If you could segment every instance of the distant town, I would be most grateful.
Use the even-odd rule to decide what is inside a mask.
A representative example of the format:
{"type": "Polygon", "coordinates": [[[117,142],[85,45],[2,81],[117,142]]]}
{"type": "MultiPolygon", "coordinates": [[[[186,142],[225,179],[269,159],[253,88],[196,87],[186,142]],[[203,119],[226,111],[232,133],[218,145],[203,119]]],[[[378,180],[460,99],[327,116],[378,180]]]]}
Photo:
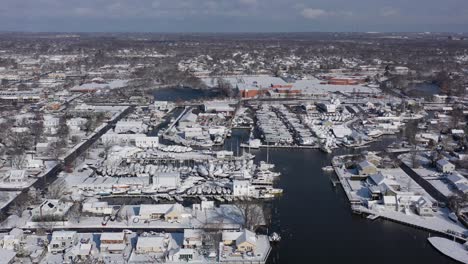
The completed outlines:
{"type": "MultiPolygon", "coordinates": [[[[422,232],[423,236],[408,242],[428,245],[424,249],[443,263],[454,261],[468,263],[468,35],[433,33],[353,33],[225,34],[183,34],[117,33],[87,34],[19,33],[8,32],[0,34],[0,263],[299,263],[282,253],[286,245],[308,244],[294,238],[302,231],[313,236],[319,224],[313,221],[326,215],[328,201],[323,200],[324,192],[333,194],[337,201],[344,195],[346,206],[332,210],[367,226],[389,222],[422,232]],[[283,215],[309,219],[309,227],[298,230],[283,215]],[[280,164],[294,162],[293,155],[300,156],[304,167],[286,167],[280,164]]],[[[374,233],[375,240],[385,240],[382,234],[374,233]]]]}

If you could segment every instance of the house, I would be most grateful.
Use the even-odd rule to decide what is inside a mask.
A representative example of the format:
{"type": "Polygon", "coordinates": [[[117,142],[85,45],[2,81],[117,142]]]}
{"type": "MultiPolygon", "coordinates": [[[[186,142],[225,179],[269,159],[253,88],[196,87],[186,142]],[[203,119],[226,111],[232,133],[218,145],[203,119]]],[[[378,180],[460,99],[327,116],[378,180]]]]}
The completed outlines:
{"type": "Polygon", "coordinates": [[[239,232],[237,231],[224,231],[222,234],[222,240],[224,245],[231,246],[235,246],[237,252],[254,252],[256,248],[257,242],[257,236],[254,232],[244,229],[245,230],[239,232]]]}
{"type": "Polygon", "coordinates": [[[101,252],[110,253],[112,254],[117,253],[122,253],[124,250],[126,246],[125,233],[123,232],[119,232],[121,233],[102,233],[100,237],[100,248],[101,252]]]}
{"type": "Polygon", "coordinates": [[[60,123],[60,119],[57,117],[50,115],[44,115],[44,119],[43,123],[44,127],[44,132],[51,134],[56,134],[57,132],[58,127],[60,123]]]}
{"type": "Polygon", "coordinates": [[[174,204],[144,204],[140,205],[140,209],[139,216],[140,219],[149,220],[159,220],[163,219],[166,221],[178,221],[182,216],[184,212],[184,207],[180,204],[176,203],[174,204]]]}
{"type": "Polygon", "coordinates": [[[382,201],[384,206],[388,209],[392,210],[396,210],[397,208],[397,201],[396,196],[390,195],[392,196],[383,196],[383,197],[382,201]]]}
{"type": "Polygon", "coordinates": [[[33,221],[52,220],[63,220],[66,216],[72,205],[72,203],[68,202],[62,202],[56,199],[49,199],[41,203],[38,207],[34,208],[31,212],[33,221]]]}
{"type": "Polygon", "coordinates": [[[164,111],[168,109],[169,103],[168,101],[154,101],[153,106],[156,109],[162,111],[164,111]]]}
{"type": "Polygon", "coordinates": [[[77,118],[73,118],[69,119],[66,121],[67,125],[70,129],[72,131],[80,131],[82,127],[84,127],[87,122],[87,119],[79,117],[77,118]]]}
{"type": "Polygon", "coordinates": [[[462,193],[468,193],[468,180],[463,176],[457,172],[454,172],[446,176],[447,181],[455,188],[462,193]]]}
{"type": "Polygon", "coordinates": [[[449,162],[449,161],[445,159],[441,159],[436,162],[436,166],[438,170],[444,173],[450,173],[454,171],[455,169],[455,165],[449,162]]]}
{"type": "Polygon", "coordinates": [[[184,233],[183,246],[186,248],[198,248],[202,246],[203,244],[203,234],[202,230],[196,229],[184,229],[184,233]]]}
{"type": "Polygon", "coordinates": [[[358,164],[358,170],[360,175],[366,176],[370,175],[378,173],[377,172],[377,167],[366,159],[358,164]]]}
{"type": "Polygon", "coordinates": [[[136,253],[138,254],[159,253],[165,253],[168,249],[170,245],[172,238],[170,234],[167,234],[163,235],[146,237],[140,236],[138,239],[136,246],[136,253]]]}
{"type": "Polygon", "coordinates": [[[78,243],[78,235],[76,231],[55,231],[52,233],[52,237],[50,242],[48,246],[48,251],[54,254],[59,253],[64,251],[65,249],[70,248],[78,243]]]}
{"type": "Polygon", "coordinates": [[[92,250],[93,247],[91,243],[78,243],[80,244],[74,246],[71,250],[67,250],[64,255],[64,263],[89,263],[92,250]]]}
{"type": "Polygon", "coordinates": [[[416,211],[420,216],[431,217],[434,215],[434,212],[432,208],[432,203],[426,197],[422,197],[422,195],[420,198],[416,200],[414,204],[416,209],[416,211]]]}
{"type": "Polygon", "coordinates": [[[96,215],[111,215],[113,210],[114,209],[110,206],[109,206],[107,202],[87,202],[83,203],[82,211],[85,213],[88,213],[96,215]]]}
{"type": "Polygon", "coordinates": [[[175,250],[174,254],[170,255],[169,254],[168,260],[172,261],[176,263],[181,263],[181,262],[185,263],[198,259],[199,255],[197,251],[195,249],[189,248],[179,248],[175,250]]]}
{"type": "Polygon", "coordinates": [[[394,177],[390,175],[385,175],[380,172],[377,173],[369,176],[368,178],[368,182],[372,184],[380,187],[381,191],[385,192],[390,190],[391,192],[399,191],[401,188],[400,184],[396,181],[394,177]]]}

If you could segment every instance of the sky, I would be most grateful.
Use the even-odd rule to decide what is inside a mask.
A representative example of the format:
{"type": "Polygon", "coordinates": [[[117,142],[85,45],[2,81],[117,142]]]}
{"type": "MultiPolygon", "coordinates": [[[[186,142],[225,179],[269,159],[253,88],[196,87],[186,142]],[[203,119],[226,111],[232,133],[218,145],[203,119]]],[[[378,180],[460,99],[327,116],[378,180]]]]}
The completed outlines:
{"type": "Polygon", "coordinates": [[[67,32],[317,32],[461,32],[468,32],[468,0],[0,0],[0,31],[67,32]]]}

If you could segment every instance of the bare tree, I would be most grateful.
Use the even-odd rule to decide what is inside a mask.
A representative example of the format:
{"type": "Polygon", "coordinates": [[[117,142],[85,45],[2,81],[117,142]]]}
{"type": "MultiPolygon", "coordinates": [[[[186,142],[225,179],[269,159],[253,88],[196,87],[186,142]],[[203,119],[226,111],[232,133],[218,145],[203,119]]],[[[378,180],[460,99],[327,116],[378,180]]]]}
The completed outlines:
{"type": "Polygon", "coordinates": [[[242,222],[243,227],[248,229],[251,230],[255,230],[255,228],[261,225],[265,225],[265,217],[264,213],[263,206],[262,204],[254,201],[239,201],[234,204],[235,206],[239,211],[243,219],[243,224],[242,222]]]}

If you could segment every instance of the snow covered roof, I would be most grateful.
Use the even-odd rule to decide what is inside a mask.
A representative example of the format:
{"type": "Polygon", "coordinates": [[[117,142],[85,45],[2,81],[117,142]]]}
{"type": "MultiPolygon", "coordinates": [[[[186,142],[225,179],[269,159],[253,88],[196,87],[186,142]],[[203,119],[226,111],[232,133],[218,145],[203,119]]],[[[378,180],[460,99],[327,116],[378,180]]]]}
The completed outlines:
{"type": "Polygon", "coordinates": [[[124,240],[125,234],[122,232],[117,233],[113,232],[111,233],[102,233],[100,237],[100,241],[119,240],[124,240]]]}
{"type": "Polygon", "coordinates": [[[437,163],[438,165],[444,167],[442,166],[450,165],[454,165],[447,160],[445,159],[441,159],[437,161],[437,163]]]}

